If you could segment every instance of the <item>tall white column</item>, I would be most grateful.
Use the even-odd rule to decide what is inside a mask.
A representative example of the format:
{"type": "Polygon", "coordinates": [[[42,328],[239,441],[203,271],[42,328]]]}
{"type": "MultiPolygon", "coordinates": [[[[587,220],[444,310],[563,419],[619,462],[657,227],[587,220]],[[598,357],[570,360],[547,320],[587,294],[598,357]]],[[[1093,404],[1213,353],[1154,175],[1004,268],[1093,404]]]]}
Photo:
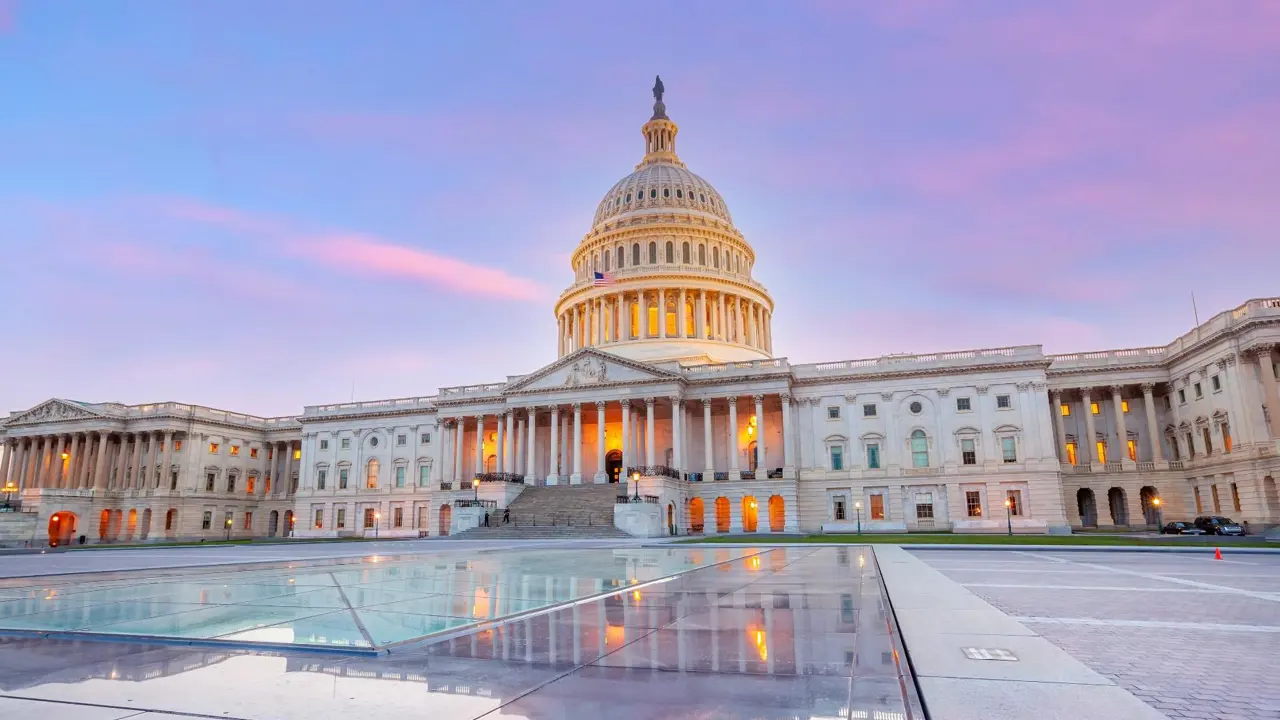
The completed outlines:
{"type": "MultiPolygon", "coordinates": [[[[113,487],[120,489],[125,488],[125,477],[127,469],[128,455],[128,437],[125,433],[121,432],[119,439],[117,454],[115,459],[116,469],[116,474],[113,487]]],[[[52,477],[53,462],[54,458],[50,456],[50,461],[48,465],[48,478],[52,477]]],[[[50,438],[50,452],[52,455],[53,447],[52,438],[50,438]]]]}
{"type": "Polygon", "coordinates": [[[557,316],[557,356],[562,356],[564,353],[564,345],[563,341],[564,337],[564,327],[563,316],[557,316]]]}
{"type": "Polygon", "coordinates": [[[93,489],[104,489],[108,487],[106,466],[108,451],[108,435],[104,432],[100,432],[98,444],[97,456],[92,483],[93,489]]]}
{"type": "Polygon", "coordinates": [[[783,434],[783,469],[784,477],[790,478],[795,476],[795,470],[792,453],[794,437],[792,424],[791,401],[791,396],[785,393],[780,396],[781,402],[783,434]]]}
{"type": "Polygon", "coordinates": [[[515,430],[515,412],[513,410],[506,412],[506,428],[505,441],[501,446],[502,455],[505,456],[505,461],[500,461],[501,469],[502,472],[512,472],[516,471],[516,464],[514,450],[515,443],[517,436],[515,430]]]}
{"type": "Polygon", "coordinates": [[[766,428],[763,404],[763,395],[754,395],[755,409],[757,420],[757,472],[763,474],[763,478],[758,475],[758,479],[762,479],[767,478],[768,466],[766,443],[766,428]]]}
{"type": "MultiPolygon", "coordinates": [[[[1153,460],[1157,463],[1163,462],[1162,436],[1159,431],[1153,393],[1154,383],[1145,383],[1141,385],[1142,389],[1149,441],[1152,451],[1153,460]]],[[[1060,418],[1061,414],[1057,411],[1056,415],[1060,418]]]]}
{"type": "Polygon", "coordinates": [[[687,292],[685,288],[681,288],[679,292],[679,302],[677,316],[677,338],[688,338],[687,313],[686,305],[687,301],[687,292]]]}
{"type": "Polygon", "coordinates": [[[650,397],[644,399],[646,406],[645,441],[646,465],[651,467],[655,465],[655,398],[650,397]]]}
{"type": "Polygon", "coordinates": [[[663,339],[667,338],[667,320],[666,301],[665,288],[660,288],[658,292],[658,337],[663,339]]]}
{"type": "Polygon", "coordinates": [[[474,475],[479,475],[485,471],[484,458],[484,431],[485,415],[476,415],[475,449],[474,454],[475,456],[474,475]]]}
{"type": "Polygon", "coordinates": [[[743,311],[745,306],[744,300],[740,297],[734,297],[734,313],[736,322],[735,337],[736,342],[740,344],[746,344],[745,329],[745,320],[743,311]]]}
{"type": "Polygon", "coordinates": [[[674,468],[679,474],[680,479],[683,479],[684,468],[683,447],[683,415],[684,407],[682,398],[672,396],[672,437],[673,459],[674,468]]]}
{"type": "Polygon", "coordinates": [[[1264,393],[1263,404],[1267,411],[1272,439],[1280,440],[1280,393],[1277,389],[1278,384],[1271,352],[1269,348],[1263,348],[1255,354],[1259,365],[1264,393]]]}
{"type": "Polygon", "coordinates": [[[728,402],[729,411],[728,444],[729,466],[729,480],[741,480],[741,475],[739,465],[739,459],[741,455],[741,450],[737,418],[737,397],[729,397],[728,402]]]}
{"type": "Polygon", "coordinates": [[[573,448],[572,473],[570,479],[570,484],[581,484],[582,480],[581,468],[582,462],[582,412],[581,403],[573,403],[573,448]]]}
{"type": "Polygon", "coordinates": [[[699,289],[696,302],[695,333],[699,339],[706,339],[707,335],[707,327],[706,318],[707,310],[705,289],[699,289]]]}
{"type": "Polygon", "coordinates": [[[525,449],[526,455],[524,473],[524,483],[529,484],[536,482],[537,470],[535,463],[536,459],[535,450],[536,444],[537,410],[536,406],[530,406],[527,410],[527,435],[525,449]]]}
{"type": "Polygon", "coordinates": [[[1123,410],[1122,386],[1116,385],[1110,387],[1115,418],[1117,438],[1118,442],[1113,453],[1113,461],[1118,461],[1127,466],[1133,462],[1129,459],[1127,429],[1125,417],[1123,410]]]}
{"type": "Polygon", "coordinates": [[[704,481],[714,481],[714,463],[712,421],[712,399],[702,399],[704,440],[704,481]]]}
{"type": "Polygon", "coordinates": [[[606,405],[604,401],[597,401],[595,404],[597,411],[597,470],[594,476],[594,482],[598,484],[607,482],[607,477],[605,471],[606,429],[605,409],[606,405]]]}
{"type": "Polygon", "coordinates": [[[625,474],[628,468],[632,465],[631,458],[631,401],[624,397],[622,399],[622,473],[625,474]]]}
{"type": "Polygon", "coordinates": [[[67,439],[65,435],[58,434],[55,450],[50,462],[50,474],[48,487],[55,488],[61,487],[63,468],[63,455],[67,453],[67,439]]]}
{"type": "Polygon", "coordinates": [[[1096,444],[1095,422],[1092,412],[1091,388],[1081,388],[1083,412],[1085,416],[1086,426],[1086,437],[1083,443],[1086,447],[1087,451],[1087,457],[1092,465],[1100,460],[1097,453],[1096,444]]]}
{"type": "Polygon", "coordinates": [[[714,339],[722,341],[727,341],[727,334],[725,330],[726,324],[726,305],[724,292],[718,293],[717,310],[715,321],[716,326],[713,333],[714,339]]]}
{"type": "Polygon", "coordinates": [[[8,485],[11,464],[16,452],[16,444],[10,442],[6,439],[3,445],[3,456],[0,460],[0,485],[8,485]]]}
{"type": "Polygon", "coordinates": [[[560,420],[558,404],[551,406],[549,468],[547,479],[547,485],[556,485],[559,481],[560,444],[559,440],[560,420]]]}
{"type": "Polygon", "coordinates": [[[611,329],[611,342],[621,342],[626,339],[622,333],[622,329],[624,322],[624,293],[618,292],[614,297],[613,306],[610,315],[612,328],[611,329]]]}
{"type": "Polygon", "coordinates": [[[1065,426],[1061,409],[1062,405],[1062,394],[1061,390],[1055,390],[1052,394],[1052,407],[1051,411],[1055,419],[1055,427],[1057,434],[1058,456],[1059,462],[1064,465],[1069,463],[1069,455],[1067,451],[1066,441],[1065,426]]]}
{"type": "Polygon", "coordinates": [[[133,454],[130,463],[132,469],[130,473],[130,486],[137,489],[146,489],[144,468],[142,466],[142,444],[143,435],[135,435],[133,454]]]}
{"type": "Polygon", "coordinates": [[[464,456],[465,424],[465,418],[460,416],[454,419],[454,441],[455,449],[453,457],[452,477],[455,491],[462,488],[464,456]]]}
{"type": "Polygon", "coordinates": [[[649,322],[648,301],[647,292],[641,289],[638,294],[640,328],[639,339],[647,339],[650,333],[649,322]]]}

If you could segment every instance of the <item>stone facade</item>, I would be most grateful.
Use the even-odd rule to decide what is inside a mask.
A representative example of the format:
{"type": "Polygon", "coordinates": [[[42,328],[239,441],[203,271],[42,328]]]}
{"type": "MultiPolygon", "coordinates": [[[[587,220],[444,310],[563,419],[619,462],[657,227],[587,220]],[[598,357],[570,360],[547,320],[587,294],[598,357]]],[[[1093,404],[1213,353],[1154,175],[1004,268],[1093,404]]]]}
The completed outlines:
{"type": "Polygon", "coordinates": [[[1259,528],[1280,523],[1275,477],[1280,473],[1280,398],[1276,378],[1280,298],[1251,300],[1208,321],[1167,346],[1048,356],[1036,345],[795,365],[772,353],[772,296],[751,275],[756,257],[712,186],[686,169],[675,154],[676,124],[656,110],[644,129],[644,160],[608,192],[571,260],[575,280],[555,304],[557,361],[535,372],[494,383],[444,388],[432,396],[308,407],[298,417],[262,418],[176,403],[136,406],[51,400],[3,421],[0,478],[21,498],[21,513],[35,516],[33,542],[156,540],[258,536],[437,535],[456,528],[453,507],[482,493],[503,506],[524,486],[615,482],[639,474],[635,493],[650,496],[667,531],[680,533],[897,531],[1066,532],[1069,527],[1150,527],[1160,520],[1221,513],[1259,528]]]}

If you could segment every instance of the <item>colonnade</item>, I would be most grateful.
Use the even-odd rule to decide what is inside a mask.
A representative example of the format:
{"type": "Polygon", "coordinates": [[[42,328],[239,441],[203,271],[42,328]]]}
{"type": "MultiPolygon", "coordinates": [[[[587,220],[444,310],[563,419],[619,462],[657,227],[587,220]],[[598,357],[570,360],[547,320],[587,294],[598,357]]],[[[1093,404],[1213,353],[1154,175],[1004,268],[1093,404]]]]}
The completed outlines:
{"type": "Polygon", "coordinates": [[[108,489],[138,489],[160,486],[163,480],[162,469],[170,467],[175,436],[174,431],[122,432],[118,433],[87,431],[78,433],[26,436],[8,439],[5,456],[0,463],[0,483],[18,488],[108,489]],[[138,477],[142,472],[155,467],[154,477],[138,477]]]}
{"type": "Polygon", "coordinates": [[[615,292],[598,295],[567,306],[558,317],[558,354],[563,356],[583,347],[605,346],[640,339],[707,339],[751,346],[772,353],[771,313],[766,305],[751,297],[700,289],[680,288],[615,292]]]}
{"type": "MultiPolygon", "coordinates": [[[[472,443],[474,475],[486,472],[486,458],[493,454],[496,472],[522,476],[527,485],[538,481],[546,467],[545,480],[548,485],[566,481],[572,484],[584,482],[583,452],[595,451],[596,455],[594,482],[605,482],[606,455],[615,450],[621,453],[621,468],[644,467],[647,474],[705,472],[709,481],[716,475],[712,405],[723,403],[728,417],[726,434],[727,479],[750,477],[739,461],[745,455],[744,439],[745,425],[738,425],[739,408],[757,418],[750,431],[762,466],[767,456],[765,395],[755,395],[747,399],[737,397],[690,399],[675,396],[664,398],[651,397],[514,408],[494,414],[455,417],[444,420],[445,476],[461,488],[472,480],[464,471],[468,437],[472,443]],[[701,405],[704,457],[694,458],[688,454],[696,406],[701,405]],[[659,452],[656,434],[659,409],[670,424],[670,460],[659,452]],[[584,416],[589,417],[594,405],[596,447],[584,447],[584,416]],[[603,430],[610,415],[621,424],[619,440],[610,446],[603,430]],[[546,442],[540,442],[537,427],[547,428],[546,442]],[[494,442],[486,443],[486,435],[492,431],[494,442]]],[[[791,468],[793,433],[789,394],[779,394],[782,429],[782,467],[791,468]]]]}

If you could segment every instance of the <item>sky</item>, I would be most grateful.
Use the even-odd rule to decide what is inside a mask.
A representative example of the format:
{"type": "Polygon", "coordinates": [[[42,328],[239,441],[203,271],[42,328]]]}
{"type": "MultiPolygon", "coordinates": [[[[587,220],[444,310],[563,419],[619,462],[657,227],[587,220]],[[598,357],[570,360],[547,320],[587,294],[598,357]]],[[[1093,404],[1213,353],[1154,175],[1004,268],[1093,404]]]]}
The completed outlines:
{"type": "Polygon", "coordinates": [[[794,363],[1037,343],[1050,353],[1166,344],[1193,327],[1192,292],[1202,320],[1254,297],[1280,296],[1280,5],[1276,0],[1038,0],[835,0],[569,1],[139,0],[74,4],[55,0],[0,0],[0,338],[0,414],[54,398],[135,403],[174,400],[269,416],[297,414],[308,404],[430,395],[439,388],[530,373],[555,359],[555,297],[573,281],[568,260],[605,192],[640,160],[654,74],[661,74],[682,160],[718,188],[757,256],[755,273],[775,297],[774,350],[794,363]]]}

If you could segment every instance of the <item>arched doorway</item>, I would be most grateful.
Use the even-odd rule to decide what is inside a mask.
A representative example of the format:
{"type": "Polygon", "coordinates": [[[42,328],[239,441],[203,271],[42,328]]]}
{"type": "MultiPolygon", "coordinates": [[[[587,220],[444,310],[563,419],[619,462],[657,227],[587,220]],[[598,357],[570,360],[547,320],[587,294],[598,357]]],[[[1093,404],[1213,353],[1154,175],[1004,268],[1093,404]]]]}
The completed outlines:
{"type": "Polygon", "coordinates": [[[111,521],[111,510],[105,509],[100,512],[98,533],[100,542],[106,542],[108,538],[111,521]]]}
{"type": "Polygon", "coordinates": [[[1143,486],[1140,491],[1140,500],[1143,511],[1144,521],[1147,526],[1156,526],[1158,523],[1158,510],[1156,504],[1152,501],[1157,498],[1158,494],[1155,488],[1151,486],[1143,486]]]}
{"type": "Polygon", "coordinates": [[[725,497],[722,496],[717,498],[715,502],[716,522],[716,528],[718,533],[726,533],[730,531],[731,524],[730,511],[730,501],[725,497]]]}
{"type": "Polygon", "coordinates": [[[268,537],[274,537],[277,535],[279,523],[279,512],[273,509],[269,514],[268,521],[268,537]]]}
{"type": "Polygon", "coordinates": [[[1082,488],[1078,490],[1076,495],[1077,499],[1078,510],[1081,520],[1082,527],[1097,527],[1097,514],[1095,497],[1091,488],[1082,488]]]}
{"type": "Polygon", "coordinates": [[[673,536],[677,534],[675,522],[675,509],[673,503],[669,503],[667,509],[667,518],[668,534],[673,536]]]}
{"type": "Polygon", "coordinates": [[[743,531],[749,533],[757,531],[758,525],[758,504],[754,496],[745,496],[742,500],[742,523],[743,531]]]}
{"type": "Polygon", "coordinates": [[[1116,487],[1111,487],[1108,492],[1108,499],[1110,514],[1114,525],[1119,526],[1123,526],[1128,524],[1127,510],[1126,503],[1125,492],[1122,488],[1116,487]]]}
{"type": "Polygon", "coordinates": [[[622,471],[622,453],[618,450],[613,450],[606,455],[605,472],[610,483],[619,483],[622,471]]]}
{"type": "Polygon", "coordinates": [[[488,456],[485,461],[485,473],[497,473],[497,458],[496,454],[488,456]]]}
{"type": "Polygon", "coordinates": [[[450,534],[452,507],[448,504],[443,504],[440,508],[438,516],[438,534],[442,536],[447,536],[450,534]]]}
{"type": "Polygon", "coordinates": [[[137,512],[136,508],[129,510],[127,524],[125,534],[126,539],[132,539],[136,531],[138,518],[137,512]]]}
{"type": "Polygon", "coordinates": [[[769,523],[771,532],[783,532],[785,528],[785,499],[779,495],[772,495],[769,500],[769,523]]]}
{"type": "Polygon", "coordinates": [[[748,450],[748,469],[755,472],[758,468],[758,444],[755,440],[749,443],[748,450]]]}
{"type": "Polygon", "coordinates": [[[704,532],[704,501],[699,497],[695,497],[690,500],[689,506],[690,522],[690,532],[693,534],[700,534],[704,532]]]}
{"type": "Polygon", "coordinates": [[[74,513],[67,511],[59,511],[49,517],[48,527],[49,546],[54,547],[70,544],[76,532],[78,518],[74,513]]]}
{"type": "Polygon", "coordinates": [[[1265,505],[1269,518],[1273,520],[1280,519],[1280,498],[1277,493],[1277,487],[1274,478],[1270,476],[1266,476],[1263,480],[1263,494],[1265,505]]]}
{"type": "Polygon", "coordinates": [[[165,524],[164,529],[166,537],[175,537],[178,531],[177,524],[177,509],[170,509],[166,512],[165,519],[165,524]]]}
{"type": "Polygon", "coordinates": [[[140,538],[145,540],[149,537],[150,527],[152,519],[152,510],[148,508],[143,511],[140,529],[140,538]]]}
{"type": "Polygon", "coordinates": [[[295,518],[294,514],[292,510],[285,511],[283,533],[284,537],[291,537],[294,528],[295,518]]]}

